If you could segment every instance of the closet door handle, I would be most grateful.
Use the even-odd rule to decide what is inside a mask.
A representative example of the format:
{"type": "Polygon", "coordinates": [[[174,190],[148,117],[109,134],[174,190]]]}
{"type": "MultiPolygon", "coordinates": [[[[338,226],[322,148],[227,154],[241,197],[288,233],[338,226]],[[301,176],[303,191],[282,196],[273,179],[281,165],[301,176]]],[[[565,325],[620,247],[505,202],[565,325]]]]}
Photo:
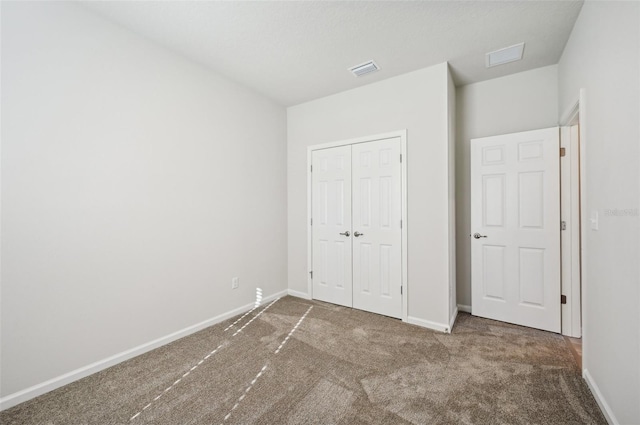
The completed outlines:
{"type": "Polygon", "coordinates": [[[350,236],[350,232],[348,231],[346,231],[342,233],[338,233],[341,235],[348,237],[350,236]]]}
{"type": "Polygon", "coordinates": [[[364,234],[357,231],[355,233],[354,231],[354,236],[356,237],[363,236],[364,234]]]}

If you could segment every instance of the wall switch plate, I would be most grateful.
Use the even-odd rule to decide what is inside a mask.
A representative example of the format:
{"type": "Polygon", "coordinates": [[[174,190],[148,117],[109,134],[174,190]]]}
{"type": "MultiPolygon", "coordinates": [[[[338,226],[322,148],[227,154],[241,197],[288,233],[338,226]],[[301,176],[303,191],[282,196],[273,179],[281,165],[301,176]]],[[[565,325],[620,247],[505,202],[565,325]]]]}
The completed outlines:
{"type": "Polygon", "coordinates": [[[232,277],[232,289],[237,289],[239,286],[239,279],[238,277],[234,277],[233,279],[232,277]]]}

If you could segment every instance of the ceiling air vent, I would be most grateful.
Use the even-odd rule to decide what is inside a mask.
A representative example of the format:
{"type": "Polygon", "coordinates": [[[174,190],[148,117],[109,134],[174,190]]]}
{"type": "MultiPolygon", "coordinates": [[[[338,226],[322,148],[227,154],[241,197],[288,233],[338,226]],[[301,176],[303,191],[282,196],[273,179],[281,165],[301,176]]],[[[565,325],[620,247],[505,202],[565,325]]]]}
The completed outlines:
{"type": "Polygon", "coordinates": [[[353,73],[357,77],[374,72],[380,69],[378,65],[372,60],[367,62],[366,62],[356,66],[349,68],[349,71],[353,73]]]}
{"type": "Polygon", "coordinates": [[[524,43],[520,43],[515,45],[497,50],[486,54],[486,66],[487,68],[508,63],[520,60],[523,58],[524,43]]]}

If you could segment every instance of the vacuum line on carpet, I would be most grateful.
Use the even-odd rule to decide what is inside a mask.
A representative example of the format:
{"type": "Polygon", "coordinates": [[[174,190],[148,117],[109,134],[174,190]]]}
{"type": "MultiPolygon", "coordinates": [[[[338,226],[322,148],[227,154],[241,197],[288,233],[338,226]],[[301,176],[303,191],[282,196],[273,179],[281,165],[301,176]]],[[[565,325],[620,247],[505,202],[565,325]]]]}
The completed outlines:
{"type": "MultiPolygon", "coordinates": [[[[225,417],[220,425],[222,425],[231,417],[232,413],[236,410],[247,394],[255,384],[260,377],[267,368],[267,365],[264,365],[260,371],[250,383],[243,393],[239,398],[225,417]]],[[[310,306],[294,326],[275,352],[274,354],[278,354],[283,347],[300,325],[309,313],[314,306],[310,306]]],[[[261,313],[265,311],[272,303],[264,309],[261,313]]]]}
{"type": "Polygon", "coordinates": [[[184,378],[185,378],[193,371],[205,361],[218,351],[224,344],[220,344],[219,346],[209,353],[194,366],[191,368],[172,384],[168,387],[162,392],[158,395],[150,402],[146,405],[138,412],[129,419],[132,421],[142,414],[142,412],[148,409],[155,402],[160,399],[163,395],[169,391],[176,385],[184,378]]]}
{"type": "Polygon", "coordinates": [[[293,334],[314,306],[310,306],[307,310],[292,329],[277,349],[274,354],[278,354],[283,347],[293,334]]]}
{"type": "MultiPolygon", "coordinates": [[[[206,360],[210,358],[214,354],[222,347],[224,343],[218,346],[218,347],[209,353],[196,364],[183,374],[181,378],[177,379],[173,384],[168,387],[161,393],[153,399],[153,401],[144,406],[143,409],[138,412],[129,419],[132,421],[142,414],[142,412],[149,408],[152,404],[162,397],[162,395],[169,391],[184,378],[185,378],[206,360]]],[[[277,298],[263,309],[257,314],[248,322],[234,333],[231,337],[235,337],[238,334],[276,302],[281,298],[277,298]]],[[[252,311],[256,309],[254,308],[239,319],[236,323],[252,311]]]]}
{"type": "Polygon", "coordinates": [[[230,329],[247,316],[259,307],[259,305],[256,305],[256,306],[247,312],[241,317],[234,322],[226,328],[225,327],[224,332],[228,331],[230,329]]]}
{"type": "Polygon", "coordinates": [[[276,302],[281,298],[278,298],[272,302],[263,309],[257,314],[249,321],[234,333],[233,336],[235,336],[240,333],[244,329],[251,323],[255,320],[276,302]]]}
{"type": "Polygon", "coordinates": [[[230,329],[260,306],[262,302],[262,289],[260,288],[256,288],[256,300],[253,308],[247,312],[234,322],[226,328],[225,327],[224,332],[228,331],[230,329]]]}
{"type": "Polygon", "coordinates": [[[247,394],[255,384],[257,381],[267,368],[267,365],[264,365],[263,367],[251,382],[249,386],[245,389],[244,393],[241,395],[235,404],[231,409],[231,410],[224,418],[221,424],[221,425],[225,422],[231,417],[232,413],[239,405],[246,396],[247,394]]]}

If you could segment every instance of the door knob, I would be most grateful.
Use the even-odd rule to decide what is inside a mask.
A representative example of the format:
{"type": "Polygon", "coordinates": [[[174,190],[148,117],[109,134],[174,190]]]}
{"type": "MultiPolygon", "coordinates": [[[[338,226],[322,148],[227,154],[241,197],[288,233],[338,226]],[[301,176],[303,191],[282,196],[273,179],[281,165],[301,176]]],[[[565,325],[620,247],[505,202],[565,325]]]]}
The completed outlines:
{"type": "Polygon", "coordinates": [[[345,232],[339,234],[347,237],[351,236],[350,235],[350,232],[349,231],[345,231],[345,232]]]}
{"type": "Polygon", "coordinates": [[[486,235],[482,235],[476,232],[476,233],[473,234],[473,236],[475,239],[486,238],[488,237],[486,235]]]}
{"type": "Polygon", "coordinates": [[[363,236],[364,234],[357,231],[355,233],[354,231],[354,236],[356,237],[363,236]]]}

